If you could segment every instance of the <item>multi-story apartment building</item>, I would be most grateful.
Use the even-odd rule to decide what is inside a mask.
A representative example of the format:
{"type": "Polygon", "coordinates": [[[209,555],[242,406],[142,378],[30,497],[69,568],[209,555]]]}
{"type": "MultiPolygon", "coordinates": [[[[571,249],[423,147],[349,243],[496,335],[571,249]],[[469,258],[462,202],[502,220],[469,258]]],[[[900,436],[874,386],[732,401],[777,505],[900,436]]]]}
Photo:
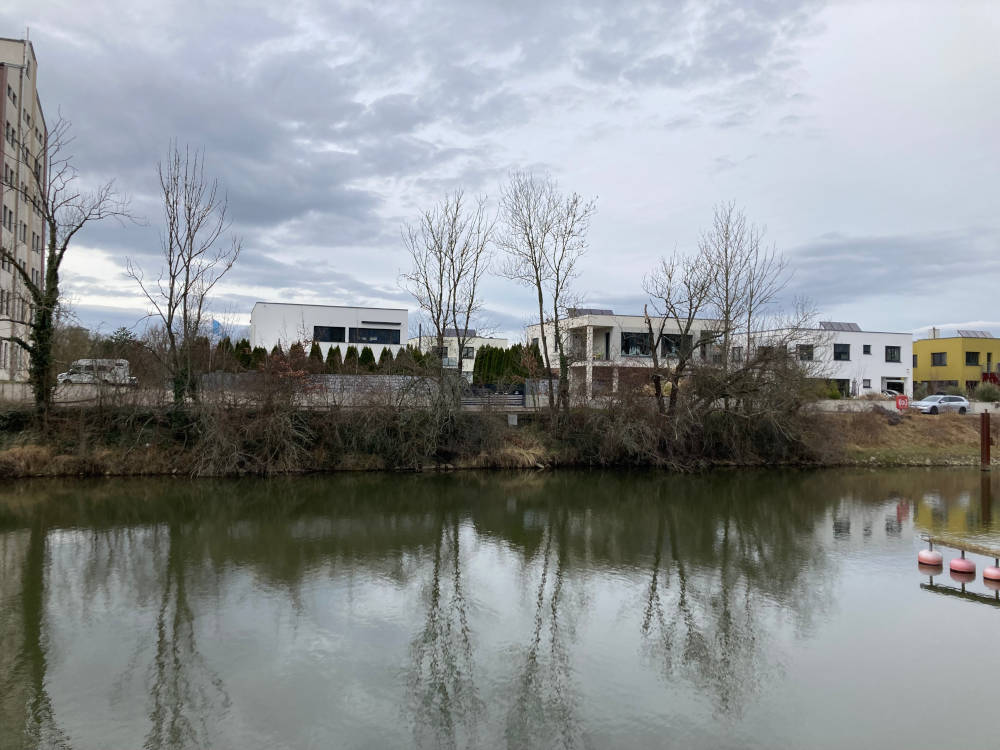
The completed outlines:
{"type": "Polygon", "coordinates": [[[990,332],[978,330],[958,330],[956,336],[940,336],[938,329],[932,329],[930,337],[913,342],[913,368],[915,381],[926,385],[931,392],[951,388],[959,388],[971,391],[983,380],[995,383],[1000,382],[1000,339],[994,338],[990,332]]]}
{"type": "Polygon", "coordinates": [[[12,335],[27,339],[32,305],[21,275],[15,270],[16,263],[34,283],[41,283],[44,272],[45,225],[38,201],[45,183],[47,131],[36,84],[37,64],[32,44],[26,40],[0,38],[0,122],[3,128],[3,138],[0,142],[0,160],[3,174],[0,183],[0,202],[2,206],[2,226],[0,230],[0,245],[11,255],[0,260],[0,380],[26,380],[28,362],[26,353],[9,339],[12,335]]]}

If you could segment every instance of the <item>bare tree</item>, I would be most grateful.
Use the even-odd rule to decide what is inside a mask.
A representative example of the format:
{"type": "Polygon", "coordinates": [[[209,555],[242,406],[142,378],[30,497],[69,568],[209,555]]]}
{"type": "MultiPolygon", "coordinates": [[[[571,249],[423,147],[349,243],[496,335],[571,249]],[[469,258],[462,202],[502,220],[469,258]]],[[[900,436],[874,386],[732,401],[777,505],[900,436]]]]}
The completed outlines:
{"type": "Polygon", "coordinates": [[[164,264],[155,283],[146,282],[142,269],[134,259],[127,259],[127,272],[138,284],[162,324],[167,346],[163,361],[172,381],[174,404],[181,405],[187,395],[195,395],[194,349],[202,326],[206,302],[211,291],[236,262],[242,249],[242,240],[236,236],[223,240],[231,225],[227,217],[228,202],[224,193],[220,193],[217,179],[208,180],[204,173],[204,153],[185,147],[183,154],[176,144],[171,144],[166,163],[160,162],[157,168],[164,206],[166,228],[161,240],[164,264]]]}
{"type": "Polygon", "coordinates": [[[709,295],[712,313],[720,322],[721,362],[723,370],[728,371],[732,363],[735,339],[745,343],[745,352],[749,353],[755,331],[765,309],[774,303],[788,281],[787,260],[774,249],[763,245],[764,229],[748,221],[743,211],[730,202],[715,206],[712,228],[702,234],[699,244],[699,253],[702,262],[712,269],[713,278],[709,295]]]}
{"type": "Polygon", "coordinates": [[[539,177],[529,173],[514,171],[501,197],[501,212],[504,229],[497,242],[507,255],[502,271],[504,276],[534,289],[537,297],[541,344],[549,385],[549,404],[552,409],[556,408],[552,385],[552,369],[551,355],[545,330],[548,316],[559,367],[559,407],[568,409],[568,363],[560,323],[564,317],[572,283],[578,274],[577,262],[587,249],[586,236],[591,219],[596,209],[596,199],[584,200],[577,192],[564,196],[560,193],[558,185],[549,175],[539,177]]]}
{"type": "Polygon", "coordinates": [[[669,259],[662,258],[656,268],[644,279],[644,289],[649,296],[655,315],[650,317],[648,306],[644,306],[645,321],[651,340],[654,388],[659,413],[673,417],[676,412],[680,381],[691,362],[696,348],[694,337],[696,319],[703,314],[711,297],[713,282],[713,272],[702,252],[694,257],[683,256],[676,254],[669,259]],[[662,388],[662,374],[665,370],[670,383],[669,407],[665,409],[662,388]],[[671,342],[670,351],[665,361],[661,362],[659,354],[664,341],[671,342]]]}
{"type": "Polygon", "coordinates": [[[401,275],[401,284],[415,299],[434,330],[438,354],[443,358],[445,332],[450,327],[454,329],[458,347],[458,372],[463,372],[462,354],[470,335],[469,326],[481,311],[480,284],[489,267],[488,249],[492,239],[496,219],[488,214],[486,196],[479,197],[470,205],[461,190],[448,194],[435,206],[422,212],[417,221],[404,227],[402,240],[413,262],[410,271],[401,275]]]}
{"type": "Polygon", "coordinates": [[[78,171],[68,150],[73,141],[69,121],[60,117],[48,134],[46,142],[39,151],[32,151],[29,136],[14,151],[17,162],[13,182],[5,185],[30,204],[44,225],[42,242],[45,246],[44,266],[40,275],[33,275],[23,254],[18,252],[16,239],[13,247],[0,246],[0,258],[13,269],[17,282],[12,290],[13,307],[8,301],[0,312],[0,321],[12,324],[11,333],[5,337],[29,355],[29,383],[32,389],[37,413],[44,419],[49,411],[55,376],[52,352],[57,314],[60,302],[60,269],[71,242],[86,225],[108,218],[122,219],[128,217],[128,198],[117,191],[113,179],[90,190],[81,189],[78,180],[78,171]],[[16,332],[19,328],[27,334],[16,332]]]}

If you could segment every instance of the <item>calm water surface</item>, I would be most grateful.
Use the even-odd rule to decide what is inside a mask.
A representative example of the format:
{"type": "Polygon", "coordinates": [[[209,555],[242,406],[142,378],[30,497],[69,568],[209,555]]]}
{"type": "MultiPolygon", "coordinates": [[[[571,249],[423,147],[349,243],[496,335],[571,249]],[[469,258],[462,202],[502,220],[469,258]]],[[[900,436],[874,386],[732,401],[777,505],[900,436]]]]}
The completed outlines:
{"type": "Polygon", "coordinates": [[[1000,689],[1000,599],[980,578],[966,584],[917,571],[918,534],[932,531],[1000,547],[1000,480],[968,470],[737,473],[685,478],[662,474],[559,473],[426,476],[345,476],[269,481],[198,482],[180,481],[29,482],[0,487],[0,748],[381,748],[436,747],[689,748],[999,748],[1000,730],[995,709],[1000,689]]]}

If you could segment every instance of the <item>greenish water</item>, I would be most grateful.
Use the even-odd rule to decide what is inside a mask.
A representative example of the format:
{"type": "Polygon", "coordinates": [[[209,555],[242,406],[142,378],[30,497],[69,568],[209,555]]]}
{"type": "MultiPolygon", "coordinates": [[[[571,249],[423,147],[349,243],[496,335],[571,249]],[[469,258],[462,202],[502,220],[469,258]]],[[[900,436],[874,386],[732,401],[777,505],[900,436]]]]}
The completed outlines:
{"type": "Polygon", "coordinates": [[[1000,480],[968,470],[719,473],[701,477],[620,473],[360,475],[266,481],[42,481],[8,484],[0,490],[0,748],[395,748],[420,747],[765,748],[1000,747],[995,711],[1000,675],[1000,602],[980,577],[964,586],[943,573],[930,586],[916,564],[920,533],[932,531],[1000,547],[1000,480]]]}

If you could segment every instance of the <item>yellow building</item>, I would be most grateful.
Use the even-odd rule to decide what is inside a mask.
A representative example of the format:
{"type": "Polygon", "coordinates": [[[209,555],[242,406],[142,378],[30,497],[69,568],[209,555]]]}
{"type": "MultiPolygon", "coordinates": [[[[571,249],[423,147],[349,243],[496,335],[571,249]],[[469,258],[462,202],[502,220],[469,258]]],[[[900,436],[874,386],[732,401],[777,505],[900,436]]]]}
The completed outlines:
{"type": "Polygon", "coordinates": [[[1000,370],[1000,341],[984,331],[959,331],[960,335],[951,337],[935,337],[917,340],[913,344],[913,382],[926,384],[931,392],[950,387],[956,387],[972,390],[983,380],[983,375],[996,384],[1000,370]]]}

